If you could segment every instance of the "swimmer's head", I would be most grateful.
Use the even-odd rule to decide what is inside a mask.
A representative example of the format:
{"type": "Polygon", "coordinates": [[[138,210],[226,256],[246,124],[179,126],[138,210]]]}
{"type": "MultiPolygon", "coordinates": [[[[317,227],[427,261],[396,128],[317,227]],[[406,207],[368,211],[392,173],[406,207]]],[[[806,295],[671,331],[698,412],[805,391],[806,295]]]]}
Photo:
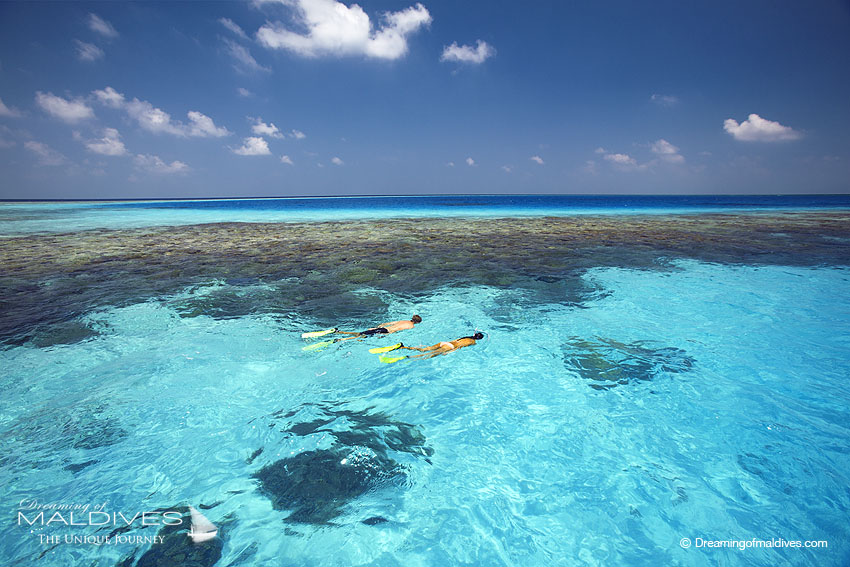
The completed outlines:
{"type": "Polygon", "coordinates": [[[477,332],[471,337],[475,340],[479,340],[483,339],[485,335],[481,332],[477,332]]]}
{"type": "Polygon", "coordinates": [[[419,315],[413,315],[411,319],[411,323],[412,322],[415,324],[421,323],[422,319],[419,315]]]}

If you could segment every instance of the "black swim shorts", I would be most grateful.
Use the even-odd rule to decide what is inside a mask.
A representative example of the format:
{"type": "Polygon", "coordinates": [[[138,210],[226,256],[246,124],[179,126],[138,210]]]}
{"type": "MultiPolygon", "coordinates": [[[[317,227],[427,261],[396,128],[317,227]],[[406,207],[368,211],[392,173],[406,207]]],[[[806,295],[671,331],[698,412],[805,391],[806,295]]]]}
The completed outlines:
{"type": "Polygon", "coordinates": [[[369,336],[379,334],[387,334],[390,332],[386,328],[380,327],[366,330],[360,333],[360,336],[369,336]]]}

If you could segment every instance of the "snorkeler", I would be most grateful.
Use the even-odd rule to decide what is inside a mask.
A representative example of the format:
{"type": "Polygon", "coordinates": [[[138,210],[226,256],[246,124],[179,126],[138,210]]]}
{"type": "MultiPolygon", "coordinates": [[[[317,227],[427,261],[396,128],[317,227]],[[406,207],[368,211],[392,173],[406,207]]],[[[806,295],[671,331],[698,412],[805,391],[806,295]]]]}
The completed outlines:
{"type": "Polygon", "coordinates": [[[420,323],[423,319],[418,315],[413,315],[410,320],[402,320],[384,323],[379,326],[370,328],[360,332],[349,332],[334,330],[335,333],[353,335],[355,336],[339,340],[348,340],[361,337],[365,337],[382,334],[391,334],[400,331],[414,328],[415,324],[420,323]]]}
{"type": "Polygon", "coordinates": [[[445,354],[469,346],[476,344],[476,341],[483,339],[485,335],[481,332],[476,332],[474,335],[460,338],[452,341],[444,341],[428,347],[408,347],[400,344],[393,349],[402,349],[413,350],[421,352],[422,354],[393,357],[383,355],[379,358],[381,362],[387,363],[391,363],[410,358],[429,358],[445,354]]]}
{"type": "Polygon", "coordinates": [[[302,334],[302,338],[310,338],[322,336],[333,333],[353,335],[345,338],[337,338],[331,339],[303,347],[302,350],[315,350],[320,349],[337,342],[363,338],[378,335],[385,335],[404,330],[411,329],[423,319],[418,315],[413,315],[410,320],[402,320],[384,323],[380,326],[374,327],[358,332],[351,332],[341,331],[336,327],[320,331],[310,332],[302,334]]]}

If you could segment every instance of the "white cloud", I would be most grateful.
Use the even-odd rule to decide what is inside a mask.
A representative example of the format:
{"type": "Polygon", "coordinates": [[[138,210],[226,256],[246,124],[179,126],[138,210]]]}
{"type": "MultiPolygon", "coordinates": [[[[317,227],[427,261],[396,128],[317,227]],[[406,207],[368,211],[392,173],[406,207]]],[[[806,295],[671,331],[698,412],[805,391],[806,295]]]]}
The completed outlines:
{"type": "Polygon", "coordinates": [[[198,137],[225,137],[231,133],[225,128],[216,126],[211,118],[197,111],[190,111],[186,114],[189,119],[190,123],[187,128],[187,132],[189,136],[198,137]]]}
{"type": "Polygon", "coordinates": [[[270,155],[271,153],[266,140],[260,137],[246,137],[243,141],[243,145],[238,148],[232,149],[233,153],[244,156],[249,156],[270,155]]]}
{"type": "Polygon", "coordinates": [[[495,49],[484,41],[478,39],[476,48],[466,45],[459,46],[455,41],[449,46],[445,46],[439,61],[477,64],[481,64],[487,59],[495,55],[495,49]]]}
{"type": "Polygon", "coordinates": [[[249,39],[245,32],[244,32],[240,26],[228,18],[221,17],[218,21],[226,28],[241,38],[247,40],[249,39]]]}
{"type": "Polygon", "coordinates": [[[43,93],[39,91],[36,94],[36,103],[46,112],[68,123],[74,123],[94,117],[93,109],[86,105],[82,99],[71,100],[67,100],[49,93],[43,93]]]}
{"type": "Polygon", "coordinates": [[[781,125],[780,123],[764,119],[756,114],[750,114],[747,120],[739,124],[738,122],[731,118],[724,121],[724,130],[738,140],[743,141],[751,141],[772,142],[796,140],[802,137],[802,134],[789,127],[781,125]]]}
{"type": "Polygon", "coordinates": [[[253,96],[253,94],[250,90],[240,87],[238,88],[237,89],[237,94],[241,97],[245,98],[249,98],[253,96]]]}
{"type": "Polygon", "coordinates": [[[603,158],[619,166],[637,166],[636,160],[627,154],[622,154],[619,153],[615,154],[606,154],[603,158]]]}
{"type": "Polygon", "coordinates": [[[60,166],[66,164],[68,161],[64,155],[50,148],[50,147],[43,143],[32,141],[28,141],[24,143],[24,147],[28,150],[36,154],[39,158],[39,164],[46,166],[60,166]]]}
{"type": "Polygon", "coordinates": [[[671,163],[682,163],[686,160],[682,155],[678,154],[679,150],[680,149],[663,139],[660,139],[653,143],[650,150],[662,160],[671,163]]]}
{"type": "Polygon", "coordinates": [[[124,104],[125,100],[123,95],[111,87],[106,87],[105,89],[92,91],[93,93],[100,103],[112,108],[121,108],[124,104]]]}
{"type": "Polygon", "coordinates": [[[96,98],[103,104],[112,108],[122,109],[144,129],[154,133],[165,133],[181,137],[223,137],[231,134],[226,128],[216,126],[211,118],[197,111],[187,111],[188,124],[172,120],[170,114],[154,106],[150,103],[136,98],[126,103],[124,95],[107,86],[105,89],[92,91],[96,98]]]}
{"type": "Polygon", "coordinates": [[[475,166],[476,164],[475,160],[473,158],[469,157],[465,159],[465,161],[468,166],[475,166]]]}
{"type": "Polygon", "coordinates": [[[87,149],[94,153],[110,156],[118,156],[125,155],[127,151],[123,143],[120,139],[120,134],[115,128],[105,128],[103,132],[103,138],[89,141],[85,144],[87,149]]]}
{"type": "Polygon", "coordinates": [[[512,167],[506,165],[501,167],[501,169],[507,173],[511,173],[512,171],[512,167]]]}
{"type": "Polygon", "coordinates": [[[368,57],[393,60],[401,57],[407,53],[407,36],[431,22],[431,17],[427,9],[420,3],[401,11],[386,13],[380,26],[374,26],[369,17],[359,5],[353,3],[350,7],[334,0],[287,0],[283,3],[294,7],[298,24],[308,32],[304,35],[285,29],[280,23],[274,24],[268,23],[260,28],[256,34],[259,42],[267,48],[288,50],[305,57],[362,55],[368,57]]]}
{"type": "Polygon", "coordinates": [[[452,161],[448,162],[447,162],[446,166],[449,167],[455,167],[455,163],[452,161]]]}
{"type": "Polygon", "coordinates": [[[290,133],[290,136],[296,139],[300,140],[306,138],[306,134],[305,134],[301,131],[293,129],[290,133]]]}
{"type": "Polygon", "coordinates": [[[6,106],[0,98],[0,116],[10,118],[17,118],[22,116],[21,112],[15,108],[11,108],[6,106]]]}
{"type": "Polygon", "coordinates": [[[245,73],[250,72],[270,72],[269,68],[261,65],[256,61],[247,48],[229,39],[225,39],[224,42],[226,46],[228,54],[236,61],[233,66],[237,71],[245,73]]]}
{"type": "Polygon", "coordinates": [[[664,107],[671,107],[677,105],[679,101],[678,97],[670,95],[653,94],[650,98],[651,102],[664,107]]]}
{"type": "Polygon", "coordinates": [[[21,131],[16,131],[4,125],[0,125],[0,149],[10,148],[18,145],[14,139],[6,139],[6,135],[12,138],[18,138],[22,135],[28,135],[21,131]]]}
{"type": "Polygon", "coordinates": [[[94,61],[104,57],[104,51],[94,44],[88,43],[75,39],[74,41],[77,47],[77,55],[80,60],[85,61],[94,61]]]}
{"type": "Polygon", "coordinates": [[[283,163],[289,165],[294,165],[294,163],[291,158],[287,155],[282,155],[280,159],[281,163],[283,163]]]}
{"type": "MultiPolygon", "coordinates": [[[[681,164],[685,162],[685,158],[679,153],[679,148],[664,139],[660,139],[649,145],[650,150],[655,156],[655,158],[645,163],[639,163],[633,156],[623,153],[611,153],[601,147],[596,149],[594,153],[602,155],[603,159],[611,164],[617,169],[624,171],[646,171],[660,163],[681,164]]],[[[585,171],[592,174],[596,173],[596,161],[587,161],[584,170],[585,171]]]]}
{"type": "Polygon", "coordinates": [[[273,123],[267,124],[263,122],[261,118],[256,118],[252,127],[252,132],[260,136],[266,136],[274,138],[283,138],[283,135],[278,128],[273,123]]]}
{"type": "Polygon", "coordinates": [[[539,156],[535,155],[530,158],[531,161],[533,161],[539,165],[544,165],[544,160],[539,156]]]}
{"type": "Polygon", "coordinates": [[[134,164],[138,169],[157,174],[171,174],[188,172],[190,168],[187,164],[175,160],[170,164],[166,164],[160,157],[153,155],[148,155],[138,154],[134,159],[134,164]]]}
{"type": "Polygon", "coordinates": [[[331,160],[331,162],[335,165],[340,166],[344,165],[344,162],[338,157],[333,157],[331,160]]]}
{"type": "Polygon", "coordinates": [[[119,34],[112,25],[108,21],[104,20],[95,14],[90,12],[88,21],[88,25],[91,30],[108,38],[116,38],[119,34]]]}
{"type": "Polygon", "coordinates": [[[178,136],[185,136],[185,130],[172,121],[170,115],[162,110],[154,107],[148,102],[139,100],[135,98],[133,100],[124,104],[124,109],[130,117],[137,121],[140,127],[154,133],[167,133],[178,136]]]}

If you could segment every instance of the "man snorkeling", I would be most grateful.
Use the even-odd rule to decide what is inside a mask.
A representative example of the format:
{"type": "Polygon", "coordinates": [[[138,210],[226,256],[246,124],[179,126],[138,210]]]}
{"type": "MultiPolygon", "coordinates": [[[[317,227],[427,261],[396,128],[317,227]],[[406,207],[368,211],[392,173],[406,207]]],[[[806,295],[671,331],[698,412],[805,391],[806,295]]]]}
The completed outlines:
{"type": "Polygon", "coordinates": [[[345,338],[336,338],[327,340],[303,347],[302,350],[315,350],[320,349],[337,342],[363,338],[373,336],[391,334],[400,331],[414,328],[415,324],[421,322],[422,318],[418,315],[413,315],[410,320],[402,320],[384,323],[380,326],[374,327],[358,332],[351,332],[341,331],[337,328],[332,328],[321,331],[303,333],[301,338],[312,338],[322,336],[333,333],[353,335],[345,338]]]}
{"type": "Polygon", "coordinates": [[[400,344],[392,350],[401,349],[414,350],[422,353],[422,354],[393,357],[386,355],[380,357],[381,362],[390,363],[396,362],[408,358],[429,358],[445,354],[469,346],[476,344],[476,341],[483,339],[485,335],[481,332],[476,332],[474,335],[460,338],[452,341],[443,341],[429,347],[408,347],[400,344]]]}
{"type": "Polygon", "coordinates": [[[413,315],[410,320],[402,320],[384,323],[379,326],[370,328],[359,332],[347,332],[336,329],[333,331],[340,334],[355,335],[341,340],[347,340],[384,334],[391,334],[400,331],[414,328],[415,324],[420,323],[423,319],[418,315],[413,315]]]}

